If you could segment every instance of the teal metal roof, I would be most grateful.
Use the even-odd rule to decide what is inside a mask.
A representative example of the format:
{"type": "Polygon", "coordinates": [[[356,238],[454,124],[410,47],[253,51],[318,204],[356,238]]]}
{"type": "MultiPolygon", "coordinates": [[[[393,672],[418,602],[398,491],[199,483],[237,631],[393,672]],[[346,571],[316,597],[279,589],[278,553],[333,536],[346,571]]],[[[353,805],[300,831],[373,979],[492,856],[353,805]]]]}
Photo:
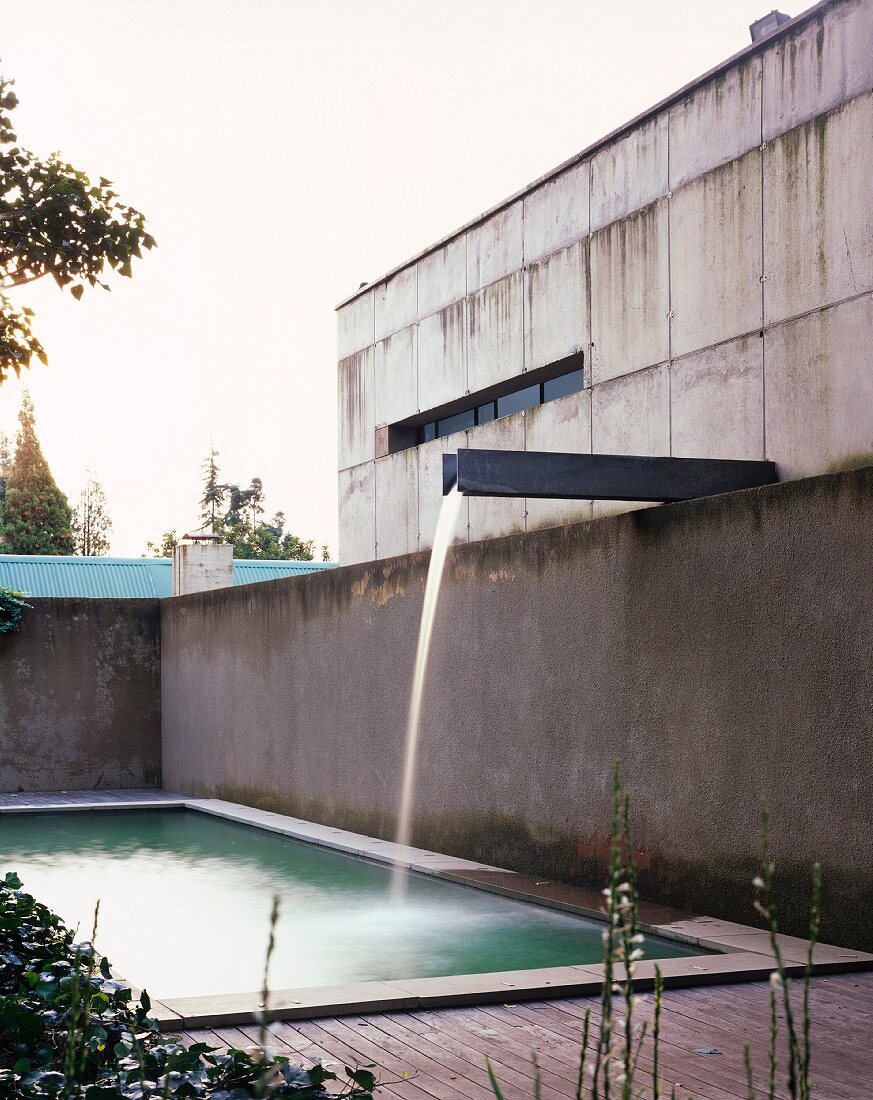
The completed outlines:
{"type": "MultiPolygon", "coordinates": [[[[168,597],[172,595],[172,561],[168,558],[128,558],[60,556],[25,556],[0,554],[0,586],[13,588],[35,597],[138,598],[168,597]]],[[[337,563],[298,561],[234,560],[234,586],[337,568],[337,563]]]]}

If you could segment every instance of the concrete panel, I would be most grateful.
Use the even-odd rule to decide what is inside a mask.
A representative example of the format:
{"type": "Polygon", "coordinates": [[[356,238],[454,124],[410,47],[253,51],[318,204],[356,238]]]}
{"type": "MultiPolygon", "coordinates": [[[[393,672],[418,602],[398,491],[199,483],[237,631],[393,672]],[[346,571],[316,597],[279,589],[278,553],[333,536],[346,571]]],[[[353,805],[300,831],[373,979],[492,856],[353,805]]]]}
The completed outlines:
{"type": "MultiPolygon", "coordinates": [[[[525,498],[503,498],[469,497],[469,541],[491,538],[525,530],[525,498]]],[[[478,427],[468,431],[468,447],[481,449],[516,450],[521,451],[525,449],[525,421],[527,410],[478,427]]]]}
{"type": "Polygon", "coordinates": [[[375,347],[374,390],[375,426],[394,423],[416,413],[418,407],[417,356],[418,329],[415,324],[404,329],[379,342],[375,347]]]}
{"type": "Polygon", "coordinates": [[[526,307],[524,311],[525,341],[525,364],[528,370],[557,361],[580,350],[586,351],[589,340],[588,281],[588,240],[570,246],[527,268],[524,277],[526,307]]]}
{"type": "Polygon", "coordinates": [[[765,152],[765,317],[769,324],[873,288],[873,233],[869,222],[873,205],[873,94],[857,98],[844,107],[789,132],[769,144],[765,152]]]}
{"type": "Polygon", "coordinates": [[[591,163],[591,231],[595,230],[644,206],[665,195],[668,190],[668,116],[663,112],[596,153],[591,163]]]}
{"type": "Polygon", "coordinates": [[[767,330],[765,337],[765,377],[767,458],[777,461],[780,478],[793,478],[828,469],[873,464],[873,361],[870,350],[873,345],[873,296],[867,295],[767,330]]]}
{"type": "MultiPolygon", "coordinates": [[[[560,398],[527,411],[525,435],[526,451],[591,453],[591,390],[587,390],[560,398]]],[[[527,531],[590,519],[592,514],[591,501],[569,501],[528,498],[526,502],[527,518],[527,531]]]]}
{"type": "Polygon", "coordinates": [[[423,318],[464,297],[466,293],[466,238],[461,236],[424,257],[418,264],[418,317],[423,318]]]}
{"type": "Polygon", "coordinates": [[[115,599],[29,598],[19,631],[2,637],[0,644],[0,788],[3,792],[161,787],[161,745],[160,616],[158,599],[115,599]]]}
{"type": "Polygon", "coordinates": [[[375,460],[339,472],[338,492],[339,496],[339,559],[344,565],[373,560],[376,556],[375,535],[375,460]]]}
{"type": "MultiPolygon", "coordinates": [[[[442,457],[444,453],[455,451],[468,445],[467,432],[457,432],[449,436],[420,445],[416,450],[418,462],[419,510],[419,548],[423,550],[432,547],[443,496],[442,489],[442,457]]],[[[468,538],[468,523],[469,513],[467,500],[463,500],[459,516],[455,539],[456,543],[466,542],[468,538]]]]}
{"type": "Polygon", "coordinates": [[[762,58],[758,55],[710,80],[671,108],[669,114],[669,166],[670,188],[674,189],[716,167],[736,158],[761,145],[761,86],[762,58]]]}
{"type": "Polygon", "coordinates": [[[705,175],[673,193],[670,215],[670,279],[672,302],[672,355],[681,355],[761,327],[761,152],[756,150],[705,175]]]}
{"type": "Polygon", "coordinates": [[[466,376],[465,331],[465,303],[460,301],[445,309],[422,320],[418,326],[418,406],[421,411],[429,410],[463,395],[467,387],[466,376]]]}
{"type": "Polygon", "coordinates": [[[669,300],[668,215],[667,200],[662,200],[593,234],[591,241],[591,303],[592,319],[591,380],[595,384],[669,359],[669,300]]]}
{"type": "Polygon", "coordinates": [[[471,295],[467,301],[467,387],[470,392],[475,392],[501,381],[521,374],[524,363],[523,320],[523,288],[521,271],[515,273],[471,295]]]}
{"type": "Polygon", "coordinates": [[[374,405],[374,348],[371,346],[338,363],[338,428],[339,468],[344,469],[373,458],[375,422],[374,405]]]}
{"type": "Polygon", "coordinates": [[[417,285],[418,267],[414,265],[401,271],[375,288],[375,339],[378,341],[412,324],[417,318],[417,285]]]}
{"type": "Polygon", "coordinates": [[[760,460],[764,458],[763,341],[757,333],[736,341],[689,355],[671,363],[671,414],[672,454],[677,457],[698,457],[760,460]]]}
{"type": "Polygon", "coordinates": [[[524,198],[524,256],[526,264],[532,262],[586,236],[589,230],[589,205],[590,163],[585,161],[566,171],[558,177],[543,184],[524,198]]]}
{"type": "Polygon", "coordinates": [[[375,294],[371,288],[337,311],[337,359],[341,360],[374,343],[374,306],[375,294]]]}
{"type": "MultiPolygon", "coordinates": [[[[665,363],[652,368],[596,385],[592,388],[592,453],[664,456],[670,455],[670,387],[669,364],[665,363]]],[[[638,502],[597,501],[593,502],[593,518],[654,506],[638,502]]]]}
{"type": "Polygon", "coordinates": [[[493,216],[467,233],[466,255],[467,271],[467,294],[489,284],[522,267],[523,261],[523,207],[520,201],[493,216]]]}
{"type": "Polygon", "coordinates": [[[856,0],[833,6],[781,41],[764,55],[764,88],[763,121],[764,137],[767,141],[873,88],[873,7],[868,0],[856,0]]]}
{"type": "Polygon", "coordinates": [[[405,450],[378,460],[375,465],[376,495],[376,557],[381,558],[418,551],[418,470],[419,462],[415,447],[405,450]]]}

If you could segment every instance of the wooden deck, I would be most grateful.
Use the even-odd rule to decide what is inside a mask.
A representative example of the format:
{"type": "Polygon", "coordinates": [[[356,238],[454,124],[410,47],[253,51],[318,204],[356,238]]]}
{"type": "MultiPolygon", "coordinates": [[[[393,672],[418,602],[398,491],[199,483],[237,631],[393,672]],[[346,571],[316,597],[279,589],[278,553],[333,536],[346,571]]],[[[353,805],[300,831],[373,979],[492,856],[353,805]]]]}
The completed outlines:
{"type": "MultiPolygon", "coordinates": [[[[274,1047],[305,1065],[318,1057],[334,1063],[342,1075],[342,1064],[373,1063],[386,1084],[376,1096],[430,1100],[494,1100],[485,1069],[486,1058],[491,1060],[507,1100],[528,1100],[534,1096],[533,1053],[541,1065],[542,1100],[568,1100],[576,1097],[582,1017],[590,1007],[594,1027],[598,1019],[597,1000],[559,1000],[553,1001],[321,1019],[275,1025],[274,1047]]],[[[766,1096],[768,1065],[769,985],[757,983],[666,992],[662,1021],[661,1076],[668,1090],[675,1085],[680,1100],[722,1100],[748,1097],[743,1059],[744,1045],[751,1046],[759,1097],[766,1096]]],[[[861,973],[814,979],[810,997],[812,1018],[814,1095],[817,1100],[864,1100],[873,1094],[873,974],[861,973]]],[[[220,1046],[248,1047],[258,1042],[257,1027],[187,1032],[184,1038],[220,1046]]],[[[652,1017],[652,997],[647,995],[637,1009],[639,1021],[652,1017]]],[[[784,1068],[779,1069],[777,1096],[787,1097],[784,1068]]],[[[645,1047],[639,1063],[647,1069],[652,1065],[645,1047]]],[[[651,1097],[648,1087],[636,1095],[651,1097]]]]}

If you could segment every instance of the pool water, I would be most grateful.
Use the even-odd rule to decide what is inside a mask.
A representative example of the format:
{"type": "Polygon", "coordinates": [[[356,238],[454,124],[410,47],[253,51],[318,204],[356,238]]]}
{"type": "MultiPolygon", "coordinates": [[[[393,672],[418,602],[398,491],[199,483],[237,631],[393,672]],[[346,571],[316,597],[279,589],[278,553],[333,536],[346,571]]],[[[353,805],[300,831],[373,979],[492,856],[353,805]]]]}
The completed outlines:
{"type": "MultiPolygon", "coordinates": [[[[391,868],[192,811],[159,811],[0,816],[0,874],[17,870],[27,890],[62,916],[84,939],[90,936],[95,904],[100,899],[97,945],[120,975],[159,998],[253,992],[261,986],[272,898],[278,893],[281,905],[269,983],[273,989],[602,962],[601,923],[412,873],[402,900],[391,900],[391,868]]],[[[643,946],[648,959],[700,954],[653,938],[643,946]]]]}

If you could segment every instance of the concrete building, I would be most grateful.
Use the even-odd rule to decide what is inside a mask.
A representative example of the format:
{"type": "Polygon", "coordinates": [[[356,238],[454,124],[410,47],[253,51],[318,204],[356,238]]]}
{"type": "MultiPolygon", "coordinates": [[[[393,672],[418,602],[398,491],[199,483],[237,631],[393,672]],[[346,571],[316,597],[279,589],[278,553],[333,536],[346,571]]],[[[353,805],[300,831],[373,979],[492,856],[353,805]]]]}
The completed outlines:
{"type": "MultiPolygon", "coordinates": [[[[429,548],[441,502],[441,454],[463,447],[774,460],[782,480],[865,464],[873,458],[873,151],[873,0],[824,0],[495,207],[348,298],[338,309],[339,471],[339,556],[345,565],[429,548]]],[[[464,499],[459,540],[476,540],[639,508],[629,503],[464,499]]]]}

